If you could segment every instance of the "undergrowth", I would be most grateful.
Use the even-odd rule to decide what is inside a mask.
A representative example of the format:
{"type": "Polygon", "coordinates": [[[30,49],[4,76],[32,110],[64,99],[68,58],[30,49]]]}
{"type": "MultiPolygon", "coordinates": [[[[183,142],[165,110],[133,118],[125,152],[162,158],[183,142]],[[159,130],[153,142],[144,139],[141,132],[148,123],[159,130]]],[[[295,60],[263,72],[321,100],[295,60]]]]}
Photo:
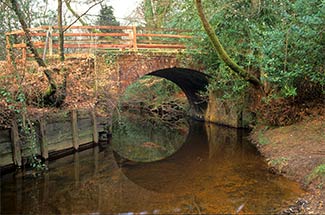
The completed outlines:
{"type": "Polygon", "coordinates": [[[307,182],[309,182],[309,183],[314,180],[317,179],[319,179],[323,185],[324,182],[325,184],[325,163],[323,164],[322,164],[314,168],[310,174],[309,174],[307,178],[307,182]]]}

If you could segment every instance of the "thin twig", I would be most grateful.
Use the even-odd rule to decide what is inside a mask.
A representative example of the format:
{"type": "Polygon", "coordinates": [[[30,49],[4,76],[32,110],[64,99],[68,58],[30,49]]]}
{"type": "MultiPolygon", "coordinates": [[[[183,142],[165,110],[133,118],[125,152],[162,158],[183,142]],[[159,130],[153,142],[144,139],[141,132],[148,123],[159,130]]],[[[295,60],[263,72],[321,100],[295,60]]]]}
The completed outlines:
{"type": "Polygon", "coordinates": [[[73,21],[70,25],[66,27],[63,31],[64,32],[67,30],[74,24],[82,17],[86,14],[89,12],[87,11],[89,11],[94,7],[99,4],[100,4],[105,0],[102,0],[96,3],[90,7],[82,14],[78,17],[77,18],[77,19],[73,21]]]}

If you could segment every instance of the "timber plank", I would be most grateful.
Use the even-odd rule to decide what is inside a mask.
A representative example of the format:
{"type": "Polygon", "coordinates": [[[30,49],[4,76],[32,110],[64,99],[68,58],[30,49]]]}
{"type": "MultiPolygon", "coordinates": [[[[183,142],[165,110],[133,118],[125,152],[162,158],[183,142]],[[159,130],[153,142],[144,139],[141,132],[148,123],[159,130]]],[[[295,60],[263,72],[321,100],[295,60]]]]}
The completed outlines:
{"type": "Polygon", "coordinates": [[[79,110],[77,111],[78,117],[78,119],[89,119],[89,110],[79,110]]]}
{"type": "Polygon", "coordinates": [[[0,154],[2,155],[8,153],[12,153],[12,147],[11,142],[4,142],[0,144],[0,154]]]}
{"type": "Polygon", "coordinates": [[[91,118],[93,129],[93,141],[94,143],[98,143],[99,141],[98,131],[97,126],[97,119],[95,111],[92,111],[91,114],[91,118]]]}
{"type": "Polygon", "coordinates": [[[92,126],[92,122],[88,114],[88,118],[86,119],[80,119],[78,122],[78,127],[79,131],[87,130],[91,130],[92,126]]]}
{"type": "Polygon", "coordinates": [[[22,161],[21,148],[20,143],[18,130],[18,126],[16,121],[13,121],[12,123],[11,134],[12,152],[13,163],[18,166],[22,166],[22,161]]]}
{"type": "Polygon", "coordinates": [[[1,167],[8,165],[13,164],[12,155],[12,153],[4,153],[6,154],[1,154],[0,164],[0,168],[1,167]]]}
{"type": "Polygon", "coordinates": [[[79,139],[90,136],[91,138],[93,134],[93,131],[91,127],[89,130],[84,130],[84,131],[79,133],[79,139]]]}
{"type": "Polygon", "coordinates": [[[69,141],[69,139],[65,140],[63,140],[55,144],[53,144],[49,145],[49,149],[48,147],[49,153],[51,153],[57,151],[73,148],[72,137],[69,141]]]}
{"type": "Polygon", "coordinates": [[[41,119],[40,122],[40,148],[41,154],[44,159],[48,159],[48,143],[46,133],[47,135],[46,126],[46,121],[43,119],[41,119]]]}
{"type": "Polygon", "coordinates": [[[85,136],[81,138],[80,139],[80,144],[84,144],[93,142],[93,138],[92,133],[91,135],[85,136]]]}
{"type": "Polygon", "coordinates": [[[57,122],[53,123],[50,123],[46,125],[46,130],[48,131],[47,133],[47,137],[48,139],[56,137],[58,135],[60,135],[66,133],[71,133],[71,122],[57,122]]]}
{"type": "Polygon", "coordinates": [[[0,144],[3,143],[10,142],[10,130],[8,129],[4,129],[6,130],[0,130],[0,144]]]}
{"type": "MultiPolygon", "coordinates": [[[[58,135],[54,136],[47,137],[48,139],[48,145],[54,145],[59,143],[63,141],[69,140],[72,141],[72,134],[71,132],[68,132],[64,133],[59,133],[58,135]]],[[[72,142],[71,145],[72,147],[72,142]]]]}

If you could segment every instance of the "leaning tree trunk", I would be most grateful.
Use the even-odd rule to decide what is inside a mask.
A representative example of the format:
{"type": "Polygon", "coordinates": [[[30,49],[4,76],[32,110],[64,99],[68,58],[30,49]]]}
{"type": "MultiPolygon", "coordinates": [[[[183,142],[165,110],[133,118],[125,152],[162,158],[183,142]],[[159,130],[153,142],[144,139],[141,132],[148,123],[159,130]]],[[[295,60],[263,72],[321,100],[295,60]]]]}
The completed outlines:
{"type": "Polygon", "coordinates": [[[59,35],[59,53],[61,62],[63,62],[65,57],[64,54],[64,33],[62,25],[62,0],[58,0],[58,19],[59,35]]]}
{"type": "Polygon", "coordinates": [[[201,0],[195,0],[198,13],[199,16],[201,20],[202,24],[212,43],[219,56],[226,64],[228,66],[235,72],[244,79],[256,87],[259,88],[263,85],[262,84],[258,78],[251,74],[243,68],[241,67],[232,59],[230,57],[225,50],[219,40],[218,36],[216,35],[214,30],[206,18],[203,9],[201,0]]]}
{"type": "Polygon", "coordinates": [[[48,69],[46,64],[42,58],[40,56],[37,51],[32,42],[31,35],[27,25],[25,21],[24,15],[21,10],[17,1],[18,0],[10,0],[12,7],[12,8],[17,16],[20,23],[25,34],[26,39],[26,43],[29,49],[32,53],[39,67],[42,67],[45,75],[46,76],[49,83],[49,87],[48,88],[43,96],[43,99],[44,105],[51,106],[58,106],[63,103],[64,98],[65,100],[66,82],[66,75],[65,77],[63,86],[62,84],[60,95],[56,95],[57,93],[57,85],[51,75],[52,71],[48,69]]]}
{"type": "Polygon", "coordinates": [[[47,89],[45,97],[46,96],[51,96],[55,94],[57,87],[57,86],[54,80],[51,75],[51,71],[47,68],[47,66],[44,61],[40,56],[37,51],[32,42],[31,36],[23,14],[18,4],[17,0],[11,0],[12,7],[17,16],[20,23],[25,34],[26,39],[26,43],[29,49],[32,53],[36,61],[39,66],[44,68],[44,72],[50,84],[49,88],[47,89]]]}

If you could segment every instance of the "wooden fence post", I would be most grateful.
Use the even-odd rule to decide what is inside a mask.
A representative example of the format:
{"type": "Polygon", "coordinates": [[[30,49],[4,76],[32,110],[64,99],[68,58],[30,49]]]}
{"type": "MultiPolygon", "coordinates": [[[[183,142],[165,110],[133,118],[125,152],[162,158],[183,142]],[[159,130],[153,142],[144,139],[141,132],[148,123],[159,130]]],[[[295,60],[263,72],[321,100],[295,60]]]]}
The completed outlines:
{"type": "Polygon", "coordinates": [[[49,28],[49,55],[52,56],[53,54],[53,37],[52,39],[53,28],[51,25],[49,28]]]}
{"type": "Polygon", "coordinates": [[[133,39],[132,43],[133,41],[133,47],[134,51],[137,51],[137,35],[136,26],[132,26],[133,38],[131,39],[133,39]]]}
{"type": "Polygon", "coordinates": [[[40,145],[41,155],[44,159],[48,159],[49,155],[48,154],[48,144],[46,136],[46,123],[44,119],[42,117],[39,122],[40,128],[40,145]]]}
{"type": "Polygon", "coordinates": [[[76,110],[72,110],[71,112],[72,122],[72,132],[73,146],[75,150],[78,150],[79,146],[79,138],[78,125],[78,121],[77,112],[76,110]]]}
{"type": "Polygon", "coordinates": [[[91,112],[91,116],[93,127],[93,142],[97,144],[99,142],[99,138],[97,126],[97,122],[95,110],[92,110],[91,112]]]}
{"type": "Polygon", "coordinates": [[[8,34],[6,34],[6,47],[7,61],[10,65],[11,64],[11,60],[10,47],[11,47],[10,44],[10,38],[8,34]]]}
{"type": "Polygon", "coordinates": [[[22,58],[23,64],[26,64],[27,56],[27,46],[25,42],[23,42],[24,46],[22,48],[22,58]]]}
{"type": "Polygon", "coordinates": [[[14,120],[13,119],[11,131],[11,136],[12,150],[13,160],[14,164],[20,167],[22,166],[22,162],[21,149],[19,138],[18,125],[16,121],[14,120]]]}

